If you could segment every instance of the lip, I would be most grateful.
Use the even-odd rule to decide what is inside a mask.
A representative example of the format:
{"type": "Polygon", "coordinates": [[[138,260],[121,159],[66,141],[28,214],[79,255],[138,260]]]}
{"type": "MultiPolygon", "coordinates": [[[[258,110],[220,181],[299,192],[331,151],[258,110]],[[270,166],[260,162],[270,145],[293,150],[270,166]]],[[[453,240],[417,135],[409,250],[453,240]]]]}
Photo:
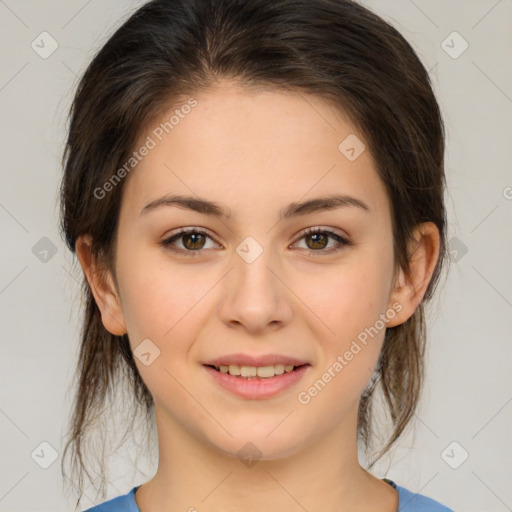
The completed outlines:
{"type": "Polygon", "coordinates": [[[263,366],[271,366],[280,364],[287,365],[300,366],[308,364],[308,362],[300,359],[278,354],[272,354],[252,355],[240,353],[235,353],[213,359],[204,363],[204,365],[217,366],[224,365],[228,366],[232,364],[234,365],[258,367],[263,366]]]}
{"type": "Polygon", "coordinates": [[[231,393],[240,397],[251,400],[259,400],[272,398],[289,389],[299,382],[311,366],[307,363],[302,365],[290,372],[268,378],[262,378],[252,377],[246,378],[238,377],[223,373],[210,366],[203,365],[203,367],[217,385],[231,393]]]}

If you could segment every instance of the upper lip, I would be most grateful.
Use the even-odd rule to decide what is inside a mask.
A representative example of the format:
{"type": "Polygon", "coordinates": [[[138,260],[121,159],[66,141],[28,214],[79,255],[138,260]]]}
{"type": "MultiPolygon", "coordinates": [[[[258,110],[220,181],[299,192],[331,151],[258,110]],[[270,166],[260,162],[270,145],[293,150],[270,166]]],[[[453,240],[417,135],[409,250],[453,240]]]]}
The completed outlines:
{"type": "Polygon", "coordinates": [[[308,363],[307,362],[296,358],[278,354],[254,355],[235,353],[215,358],[204,363],[206,365],[214,366],[227,365],[225,366],[234,365],[256,367],[271,366],[281,364],[286,365],[301,366],[308,363]]]}

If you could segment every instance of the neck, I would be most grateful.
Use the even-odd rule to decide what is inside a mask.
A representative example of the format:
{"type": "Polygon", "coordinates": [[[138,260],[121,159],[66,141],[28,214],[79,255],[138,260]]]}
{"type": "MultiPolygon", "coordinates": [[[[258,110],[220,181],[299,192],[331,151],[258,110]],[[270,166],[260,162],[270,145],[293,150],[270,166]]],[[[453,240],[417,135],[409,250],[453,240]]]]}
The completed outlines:
{"type": "Polygon", "coordinates": [[[289,455],[271,460],[242,460],[235,454],[223,453],[210,443],[202,442],[188,430],[170,420],[155,407],[159,442],[159,461],[157,471],[153,479],[140,487],[136,495],[136,500],[141,512],[201,511],[246,512],[279,512],[292,510],[313,512],[318,510],[347,511],[368,508],[375,501],[374,508],[387,512],[395,512],[398,504],[396,493],[389,485],[374,477],[361,467],[358,461],[356,431],[353,427],[357,417],[357,409],[345,425],[323,437],[307,448],[301,448],[289,455]]]}

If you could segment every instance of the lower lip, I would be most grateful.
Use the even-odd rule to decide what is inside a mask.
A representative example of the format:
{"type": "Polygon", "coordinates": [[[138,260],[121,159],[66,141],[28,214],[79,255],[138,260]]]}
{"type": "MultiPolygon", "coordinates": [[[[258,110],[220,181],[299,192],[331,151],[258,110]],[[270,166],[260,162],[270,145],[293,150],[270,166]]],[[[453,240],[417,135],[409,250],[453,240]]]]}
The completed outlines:
{"type": "Polygon", "coordinates": [[[249,399],[264,399],[273,397],[293,386],[302,378],[310,365],[303,365],[290,372],[268,378],[250,378],[236,377],[229,374],[220,372],[209,366],[204,366],[205,369],[220,386],[238,396],[249,399]]]}

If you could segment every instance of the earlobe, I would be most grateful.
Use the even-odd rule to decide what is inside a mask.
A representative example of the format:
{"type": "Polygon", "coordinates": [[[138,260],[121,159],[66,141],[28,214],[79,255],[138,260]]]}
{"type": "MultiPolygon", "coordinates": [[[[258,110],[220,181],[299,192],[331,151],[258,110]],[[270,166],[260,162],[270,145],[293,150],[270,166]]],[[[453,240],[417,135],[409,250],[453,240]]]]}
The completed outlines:
{"type": "Polygon", "coordinates": [[[119,295],[116,289],[114,281],[111,272],[100,265],[92,251],[91,236],[85,235],[77,238],[75,246],[77,256],[84,272],[97,305],[101,313],[102,321],[105,328],[112,334],[120,336],[127,332],[124,316],[119,295]]]}
{"type": "Polygon", "coordinates": [[[424,296],[433,273],[439,257],[440,241],[439,231],[436,225],[432,222],[425,222],[417,226],[414,232],[414,240],[409,249],[409,258],[410,270],[409,275],[402,269],[400,269],[393,289],[390,298],[390,304],[398,302],[402,307],[399,313],[391,320],[387,323],[387,327],[393,327],[401,324],[408,320],[414,313],[424,296]]]}

